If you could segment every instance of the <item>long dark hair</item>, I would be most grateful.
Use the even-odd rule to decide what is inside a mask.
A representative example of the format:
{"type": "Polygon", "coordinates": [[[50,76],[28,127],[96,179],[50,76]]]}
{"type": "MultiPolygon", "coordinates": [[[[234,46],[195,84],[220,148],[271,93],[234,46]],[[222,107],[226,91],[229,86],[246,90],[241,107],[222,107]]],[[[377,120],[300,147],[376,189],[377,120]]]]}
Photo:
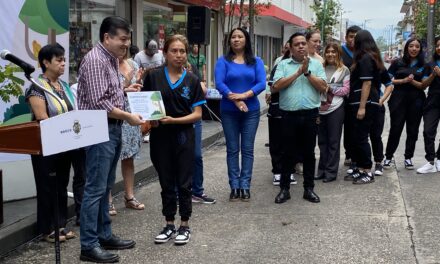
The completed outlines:
{"type": "Polygon", "coordinates": [[[354,61],[351,70],[355,70],[357,63],[365,54],[369,54],[375,62],[379,70],[385,69],[379,50],[370,32],[366,30],[361,30],[357,32],[354,43],[355,50],[354,53],[354,61]]]}
{"type": "Polygon", "coordinates": [[[236,55],[232,49],[230,42],[232,37],[232,34],[237,30],[241,31],[244,35],[245,37],[244,58],[246,64],[251,65],[255,65],[256,61],[254,54],[252,50],[251,42],[249,33],[244,29],[239,27],[234,29],[229,33],[228,40],[228,47],[229,49],[225,57],[227,61],[232,61],[236,55]]]}
{"type": "Polygon", "coordinates": [[[409,53],[409,46],[412,42],[416,41],[418,42],[420,46],[420,50],[419,53],[416,58],[417,60],[417,67],[420,67],[424,65],[424,56],[423,51],[422,44],[420,40],[416,38],[410,38],[406,43],[404,47],[404,50],[402,60],[406,65],[410,65],[411,61],[411,59],[409,53]]]}
{"type": "MultiPolygon", "coordinates": [[[[434,63],[438,60],[440,60],[440,55],[438,55],[434,47],[433,59],[434,63]]],[[[435,37],[435,42],[434,40],[435,46],[433,47],[437,46],[437,42],[440,41],[440,36],[436,36],[438,37],[435,37]]]]}

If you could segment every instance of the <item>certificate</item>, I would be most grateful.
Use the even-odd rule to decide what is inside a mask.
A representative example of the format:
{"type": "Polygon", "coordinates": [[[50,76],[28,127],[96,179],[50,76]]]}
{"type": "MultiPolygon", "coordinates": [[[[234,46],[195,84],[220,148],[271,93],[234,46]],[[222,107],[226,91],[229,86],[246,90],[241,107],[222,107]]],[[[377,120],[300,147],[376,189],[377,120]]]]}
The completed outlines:
{"type": "Polygon", "coordinates": [[[146,92],[128,92],[127,95],[128,100],[131,112],[132,113],[138,114],[142,116],[143,120],[157,120],[162,118],[166,116],[165,109],[160,91],[148,91],[146,92]]]}

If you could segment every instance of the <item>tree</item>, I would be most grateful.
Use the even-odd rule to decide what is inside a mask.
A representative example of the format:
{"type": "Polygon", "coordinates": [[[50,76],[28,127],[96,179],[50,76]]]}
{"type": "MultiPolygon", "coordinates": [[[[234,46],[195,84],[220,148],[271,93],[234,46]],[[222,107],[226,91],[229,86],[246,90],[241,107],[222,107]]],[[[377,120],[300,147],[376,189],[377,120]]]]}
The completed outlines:
{"type": "Polygon", "coordinates": [[[386,39],[382,36],[380,36],[376,39],[376,43],[380,51],[386,51],[387,49],[387,43],[386,39]]]}
{"type": "MultiPolygon", "coordinates": [[[[412,8],[414,12],[412,17],[406,19],[413,20],[416,34],[418,38],[425,39],[427,38],[427,32],[428,10],[428,4],[426,0],[414,0],[412,8]]],[[[440,6],[437,2],[434,8],[435,18],[434,26],[440,24],[440,6]]],[[[440,29],[438,25],[434,29],[434,36],[440,35],[440,29]]]]}
{"type": "Polygon", "coordinates": [[[314,5],[310,6],[310,7],[315,13],[317,19],[314,28],[320,29],[322,35],[324,40],[325,41],[332,36],[334,27],[338,23],[341,10],[341,5],[339,0],[323,0],[323,2],[319,1],[314,1],[314,5]]]}
{"type": "Polygon", "coordinates": [[[9,102],[11,97],[17,97],[22,95],[22,86],[24,85],[24,81],[17,77],[13,73],[22,72],[22,69],[17,66],[9,64],[4,67],[0,66],[0,99],[4,102],[9,102]]]}
{"type": "MultiPolygon", "coordinates": [[[[248,29],[252,31],[252,27],[250,27],[251,21],[258,21],[258,15],[266,9],[270,7],[271,4],[269,0],[266,4],[264,0],[254,0],[253,3],[254,6],[251,10],[249,5],[245,4],[245,0],[220,0],[220,18],[221,28],[223,32],[223,47],[228,47],[227,39],[225,38],[225,34],[228,34],[233,28],[238,27],[243,27],[248,29]]],[[[249,32],[252,37],[253,32],[250,32],[249,32]]]]}
{"type": "Polygon", "coordinates": [[[69,7],[69,0],[42,0],[38,1],[32,0],[26,0],[19,14],[19,18],[25,24],[25,46],[29,56],[36,60],[38,56],[35,56],[35,49],[31,50],[29,46],[29,29],[48,36],[48,43],[53,45],[56,41],[56,35],[66,33],[69,29],[68,13],[69,7]]]}
{"type": "Polygon", "coordinates": [[[156,111],[152,114],[152,116],[156,114],[160,114],[164,114],[165,112],[162,108],[162,103],[161,105],[162,99],[160,92],[154,92],[151,96],[150,98],[153,104],[159,109],[159,113],[156,111]]]}

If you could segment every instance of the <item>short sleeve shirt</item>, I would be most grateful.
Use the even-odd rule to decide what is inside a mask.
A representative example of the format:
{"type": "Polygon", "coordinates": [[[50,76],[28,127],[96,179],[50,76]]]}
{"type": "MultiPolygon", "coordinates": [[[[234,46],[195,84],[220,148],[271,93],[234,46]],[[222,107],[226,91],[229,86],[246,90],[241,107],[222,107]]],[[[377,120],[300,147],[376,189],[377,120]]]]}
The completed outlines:
{"type": "Polygon", "coordinates": [[[380,70],[377,66],[375,60],[368,54],[364,54],[361,58],[356,64],[356,68],[352,70],[350,78],[350,84],[349,105],[360,105],[362,86],[365,81],[371,81],[371,87],[367,103],[378,104],[379,98],[381,78],[380,77],[380,70]]]}
{"type": "Polygon", "coordinates": [[[166,115],[173,117],[182,117],[192,113],[194,107],[202,105],[206,102],[199,80],[195,75],[189,72],[185,71],[177,82],[173,83],[171,81],[168,74],[168,70],[166,66],[163,66],[151,71],[145,76],[144,82],[143,91],[160,91],[161,93],[165,108],[166,115]]]}
{"type": "MultiPolygon", "coordinates": [[[[420,82],[429,75],[429,66],[425,65],[420,65],[416,62],[408,66],[401,58],[392,63],[388,70],[390,77],[396,79],[403,79],[407,77],[411,74],[413,74],[415,80],[420,82]]],[[[395,88],[393,92],[418,91],[423,92],[418,89],[410,83],[405,83],[403,84],[395,84],[394,86],[395,88]]]]}
{"type": "Polygon", "coordinates": [[[199,60],[197,55],[193,55],[191,52],[188,56],[188,62],[193,65],[197,65],[200,73],[203,74],[203,65],[206,65],[206,59],[204,55],[200,54],[199,57],[200,55],[199,60]],[[198,61],[198,65],[197,63],[198,61]]]}
{"type": "Polygon", "coordinates": [[[141,51],[135,55],[134,60],[139,66],[140,67],[147,69],[154,68],[163,65],[165,61],[162,51],[159,51],[152,56],[151,57],[145,54],[145,51],[141,51]]]}
{"type": "MultiPolygon", "coordinates": [[[[440,77],[436,75],[433,80],[429,87],[428,91],[428,95],[440,94],[440,77]]],[[[432,62],[429,66],[428,70],[427,68],[426,76],[428,76],[433,72],[433,68],[436,66],[440,67],[440,61],[435,61],[437,62],[432,62]]]]}
{"type": "MultiPolygon", "coordinates": [[[[288,111],[306,110],[309,109],[319,108],[321,104],[320,99],[320,94],[311,84],[305,75],[301,75],[286,88],[279,92],[279,105],[281,110],[288,111]]],[[[279,62],[273,79],[275,84],[279,79],[287,77],[297,72],[300,67],[302,67],[302,63],[297,62],[291,58],[279,62]]],[[[318,60],[311,58],[309,62],[309,69],[312,75],[316,76],[326,81],[326,75],[322,64],[318,60]]]]}

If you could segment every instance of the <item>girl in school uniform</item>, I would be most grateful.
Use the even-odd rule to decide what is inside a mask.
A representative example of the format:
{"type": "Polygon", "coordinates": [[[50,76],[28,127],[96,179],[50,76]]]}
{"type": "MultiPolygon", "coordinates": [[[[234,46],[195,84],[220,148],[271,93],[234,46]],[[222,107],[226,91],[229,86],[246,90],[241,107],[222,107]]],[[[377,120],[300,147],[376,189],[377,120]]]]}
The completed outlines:
{"type": "Polygon", "coordinates": [[[194,145],[195,137],[193,124],[202,118],[201,105],[206,102],[200,85],[200,81],[196,76],[185,69],[185,64],[187,60],[188,46],[187,39],[181,35],[174,35],[166,41],[163,50],[166,61],[164,65],[147,73],[144,82],[143,91],[160,91],[165,108],[166,116],[157,122],[152,122],[150,149],[151,160],[158,174],[162,190],[161,194],[163,207],[162,212],[165,217],[166,225],[162,231],[155,239],[155,243],[164,243],[168,241],[177,233],[175,244],[187,244],[191,233],[188,222],[192,211],[191,190],[194,160],[194,145]],[[176,231],[174,222],[177,209],[177,199],[176,188],[179,194],[179,211],[181,219],[180,228],[176,231]]]}

